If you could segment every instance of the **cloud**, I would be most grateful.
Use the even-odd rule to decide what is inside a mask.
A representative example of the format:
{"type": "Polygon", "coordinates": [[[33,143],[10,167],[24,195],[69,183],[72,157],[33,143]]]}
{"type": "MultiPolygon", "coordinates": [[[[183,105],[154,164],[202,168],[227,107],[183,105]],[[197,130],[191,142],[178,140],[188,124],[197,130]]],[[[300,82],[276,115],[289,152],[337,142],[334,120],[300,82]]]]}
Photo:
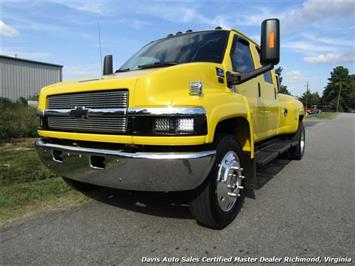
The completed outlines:
{"type": "Polygon", "coordinates": [[[355,5],[353,0],[308,0],[303,3],[301,8],[290,9],[281,15],[283,22],[283,29],[289,30],[295,28],[306,25],[312,24],[332,18],[341,18],[352,17],[354,13],[355,9],[355,5]]]}
{"type": "Polygon", "coordinates": [[[296,82],[302,81],[304,78],[304,77],[303,73],[299,70],[288,70],[290,71],[286,71],[285,75],[289,81],[296,82]]]}
{"type": "MultiPolygon", "coordinates": [[[[323,76],[318,73],[321,73],[316,71],[311,73],[305,69],[300,70],[298,69],[289,69],[285,67],[283,74],[284,79],[283,84],[287,86],[287,89],[292,93],[290,94],[297,96],[301,96],[306,90],[306,86],[309,82],[309,88],[311,92],[315,92],[322,93],[323,88],[326,84],[327,79],[326,78],[327,76],[323,76]]],[[[330,73],[325,73],[327,75],[330,73]]]]}
{"type": "Polygon", "coordinates": [[[244,16],[241,16],[241,18],[236,20],[236,24],[238,25],[251,26],[260,26],[263,20],[264,20],[271,17],[280,17],[276,15],[281,13],[279,12],[281,11],[275,12],[273,11],[268,8],[262,7],[256,7],[258,8],[254,8],[254,10],[250,10],[249,14],[244,16]]]}
{"type": "Polygon", "coordinates": [[[68,66],[64,66],[63,73],[64,71],[64,78],[65,80],[70,79],[87,78],[92,77],[99,76],[100,71],[101,67],[98,65],[88,65],[82,66],[66,65],[68,66]]]}
{"type": "Polygon", "coordinates": [[[312,41],[329,45],[346,46],[354,46],[354,41],[349,39],[335,38],[327,37],[323,37],[308,33],[302,33],[301,35],[307,39],[312,41]]]}
{"type": "Polygon", "coordinates": [[[256,10],[236,21],[238,25],[255,26],[259,26],[264,19],[272,17],[278,17],[281,21],[281,29],[286,32],[292,30],[305,26],[327,20],[330,18],[344,18],[353,17],[355,10],[355,4],[354,0],[307,0],[299,7],[290,8],[284,11],[270,9],[263,7],[254,9],[256,10]],[[254,14],[256,15],[249,15],[254,14]]]}
{"type": "Polygon", "coordinates": [[[303,87],[306,81],[305,76],[301,70],[296,69],[292,69],[288,70],[286,67],[285,70],[283,84],[287,86],[288,90],[290,91],[292,95],[301,95],[302,93],[303,87]]]}
{"type": "Polygon", "coordinates": [[[18,31],[14,28],[13,28],[6,24],[1,20],[0,21],[0,35],[3,35],[7,37],[14,37],[18,35],[18,31]]]}
{"type": "Polygon", "coordinates": [[[111,17],[113,16],[118,19],[131,20],[134,24],[131,23],[127,24],[136,29],[140,29],[143,25],[147,25],[148,23],[141,20],[132,20],[132,18],[127,16],[127,14],[142,15],[146,15],[177,23],[194,23],[212,26],[220,26],[227,29],[231,28],[229,22],[224,16],[220,15],[213,17],[205,16],[192,6],[192,3],[187,4],[186,2],[154,1],[144,2],[146,1],[138,1],[120,2],[122,1],[109,2],[105,0],[94,0],[96,1],[88,0],[48,0],[48,1],[68,7],[75,10],[90,13],[107,17],[111,17]]]}
{"type": "Polygon", "coordinates": [[[212,26],[220,26],[226,29],[230,29],[231,27],[226,17],[220,15],[213,17],[209,17],[205,16],[196,9],[192,7],[178,6],[164,3],[160,3],[156,4],[154,2],[148,5],[139,5],[135,6],[135,12],[142,15],[147,15],[155,17],[164,19],[172,22],[189,23],[189,24],[194,23],[212,26]]]}
{"type": "Polygon", "coordinates": [[[48,60],[53,54],[49,52],[43,51],[31,51],[27,49],[21,48],[6,48],[2,46],[0,46],[0,54],[6,55],[9,56],[22,58],[26,59],[39,60],[48,60]]]}
{"type": "Polygon", "coordinates": [[[313,43],[315,42],[299,41],[288,41],[280,44],[284,48],[292,49],[299,52],[326,52],[338,50],[336,46],[324,45],[320,45],[313,43]]]}
{"type": "Polygon", "coordinates": [[[352,50],[347,52],[341,53],[327,53],[311,56],[307,56],[303,59],[308,63],[316,64],[333,63],[354,63],[355,61],[355,54],[352,50]]]}
{"type": "Polygon", "coordinates": [[[22,32],[29,29],[39,31],[62,31],[68,29],[65,27],[61,24],[56,25],[52,24],[48,21],[41,23],[43,22],[38,22],[32,19],[27,19],[25,16],[21,15],[6,14],[7,19],[11,20],[16,27],[16,28],[21,30],[21,32],[22,32]]]}
{"type": "Polygon", "coordinates": [[[49,1],[66,6],[66,7],[79,11],[84,11],[84,12],[96,14],[103,15],[110,13],[110,5],[113,5],[105,2],[106,1],[97,0],[93,1],[91,0],[85,1],[87,0],[49,0],[49,1]]]}
{"type": "Polygon", "coordinates": [[[308,15],[309,18],[316,19],[323,19],[328,16],[333,16],[344,17],[348,16],[351,17],[354,13],[355,5],[353,0],[307,0],[303,5],[302,12],[308,15]]]}

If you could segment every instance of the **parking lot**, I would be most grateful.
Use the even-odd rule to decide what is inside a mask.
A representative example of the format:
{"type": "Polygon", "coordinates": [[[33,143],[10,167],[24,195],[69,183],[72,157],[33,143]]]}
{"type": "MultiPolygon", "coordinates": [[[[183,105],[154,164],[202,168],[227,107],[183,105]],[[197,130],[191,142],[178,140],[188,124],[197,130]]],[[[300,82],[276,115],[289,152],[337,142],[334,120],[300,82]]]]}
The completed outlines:
{"type": "Polygon", "coordinates": [[[149,259],[171,257],[199,258],[221,256],[258,257],[320,257],[324,262],[324,257],[355,257],[355,177],[355,114],[340,114],[337,119],[306,122],[306,152],[303,161],[289,161],[285,159],[279,159],[257,172],[262,185],[261,189],[255,191],[255,198],[246,198],[244,206],[233,223],[221,231],[208,229],[200,226],[192,219],[184,203],[183,195],[170,195],[145,193],[133,194],[122,194],[114,190],[104,189],[97,192],[96,199],[77,207],[57,211],[45,212],[27,219],[8,224],[0,228],[0,264],[81,264],[134,265],[149,259]]]}

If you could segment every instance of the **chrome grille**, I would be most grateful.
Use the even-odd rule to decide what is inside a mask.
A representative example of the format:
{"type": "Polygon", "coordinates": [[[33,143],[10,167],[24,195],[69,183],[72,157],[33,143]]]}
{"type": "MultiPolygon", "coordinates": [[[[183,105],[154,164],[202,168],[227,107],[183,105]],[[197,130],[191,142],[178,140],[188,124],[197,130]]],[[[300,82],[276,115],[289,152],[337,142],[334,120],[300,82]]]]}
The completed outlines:
{"type": "Polygon", "coordinates": [[[112,113],[112,110],[125,110],[128,106],[128,90],[109,90],[111,91],[88,92],[48,96],[48,100],[47,124],[49,130],[94,133],[106,133],[110,134],[119,133],[125,133],[127,130],[127,118],[124,112],[112,113]],[[83,117],[72,115],[78,107],[89,111],[83,117]]]}
{"type": "Polygon", "coordinates": [[[88,92],[67,94],[48,96],[48,109],[70,109],[76,106],[84,106],[87,108],[126,108],[128,101],[128,90],[109,90],[111,91],[88,92]]]}
{"type": "Polygon", "coordinates": [[[48,125],[49,129],[55,130],[66,131],[88,132],[95,133],[122,133],[126,132],[127,121],[126,117],[118,117],[111,116],[109,117],[90,117],[86,119],[75,118],[67,117],[47,117],[48,125]]]}

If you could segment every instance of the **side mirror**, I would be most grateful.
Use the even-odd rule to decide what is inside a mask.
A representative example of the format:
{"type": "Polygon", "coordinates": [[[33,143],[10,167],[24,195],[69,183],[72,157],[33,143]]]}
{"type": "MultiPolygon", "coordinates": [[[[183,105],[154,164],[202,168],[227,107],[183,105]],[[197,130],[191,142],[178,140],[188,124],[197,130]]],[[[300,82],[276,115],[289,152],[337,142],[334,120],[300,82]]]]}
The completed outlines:
{"type": "Polygon", "coordinates": [[[280,23],[278,19],[274,18],[272,19],[268,19],[263,21],[261,27],[261,64],[264,66],[271,64],[274,65],[278,64],[280,60],[280,23]]]}
{"type": "Polygon", "coordinates": [[[266,72],[273,69],[274,65],[278,64],[280,59],[280,23],[278,19],[274,18],[275,19],[268,19],[263,21],[261,27],[261,56],[260,60],[262,65],[263,66],[251,72],[246,74],[234,73],[227,72],[226,78],[228,87],[235,85],[241,84],[266,72]]]}
{"type": "Polygon", "coordinates": [[[113,68],[112,55],[107,55],[104,57],[103,68],[103,75],[109,75],[113,73],[113,68]]]}

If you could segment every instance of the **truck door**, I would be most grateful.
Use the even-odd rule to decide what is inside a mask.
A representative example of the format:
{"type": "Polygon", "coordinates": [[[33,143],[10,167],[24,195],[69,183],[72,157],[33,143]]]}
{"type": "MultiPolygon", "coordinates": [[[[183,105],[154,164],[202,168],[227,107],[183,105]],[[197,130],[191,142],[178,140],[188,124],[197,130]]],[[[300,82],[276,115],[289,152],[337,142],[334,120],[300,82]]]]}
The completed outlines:
{"type": "Polygon", "coordinates": [[[259,78],[261,79],[260,84],[261,84],[262,96],[264,104],[265,128],[267,136],[276,135],[278,127],[279,121],[279,106],[277,88],[277,84],[275,78],[274,70],[266,72],[259,78]]]}
{"type": "MultiPolygon", "coordinates": [[[[260,92],[263,105],[261,112],[263,117],[263,122],[262,129],[259,135],[260,139],[264,139],[268,138],[277,134],[278,127],[279,121],[279,107],[278,98],[277,83],[275,77],[275,73],[273,69],[257,77],[258,83],[261,93],[260,92]]],[[[252,53],[254,61],[256,68],[262,67],[260,61],[260,52],[259,47],[253,46],[252,53]]]]}
{"type": "MultiPolygon", "coordinates": [[[[254,133],[254,138],[255,140],[259,139],[262,135],[264,126],[263,102],[261,96],[261,90],[258,78],[254,78],[244,83],[234,87],[235,91],[245,96],[249,104],[251,110],[253,123],[254,133]]],[[[255,70],[255,66],[252,54],[251,55],[252,44],[249,43],[249,41],[242,37],[237,35],[234,35],[230,54],[233,72],[238,72],[241,74],[246,74],[251,72],[255,70]]]]}

